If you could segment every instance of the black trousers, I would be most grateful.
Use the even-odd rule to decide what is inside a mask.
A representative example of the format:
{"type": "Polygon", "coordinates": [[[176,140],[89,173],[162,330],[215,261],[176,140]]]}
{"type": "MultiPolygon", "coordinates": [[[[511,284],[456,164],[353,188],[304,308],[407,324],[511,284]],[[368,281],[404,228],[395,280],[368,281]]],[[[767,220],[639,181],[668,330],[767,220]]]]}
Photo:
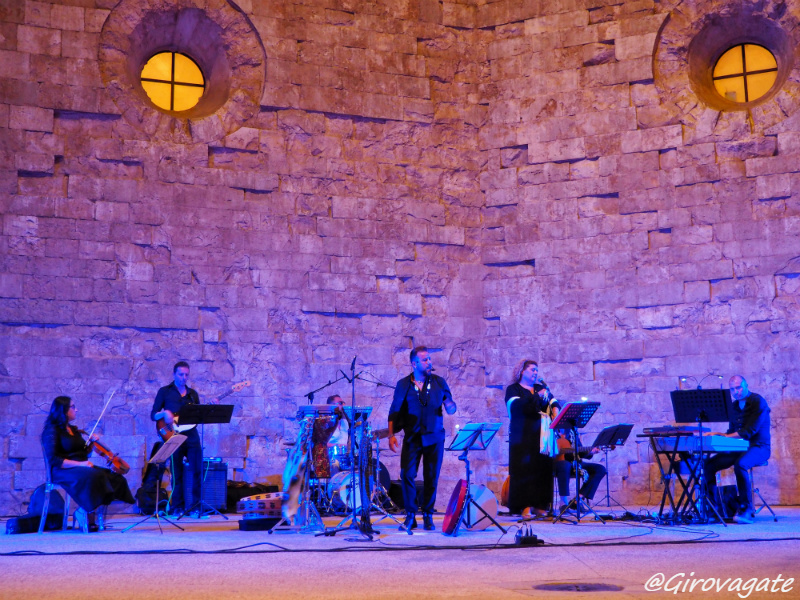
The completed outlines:
{"type": "Polygon", "coordinates": [[[187,476],[191,478],[192,500],[193,504],[200,500],[203,456],[200,439],[196,428],[185,433],[187,439],[175,452],[168,463],[172,474],[172,495],[170,499],[170,507],[171,511],[191,509],[191,506],[185,505],[184,490],[184,480],[187,476]],[[188,464],[184,464],[184,457],[188,464]]]}
{"type": "Polygon", "coordinates": [[[747,471],[753,467],[762,464],[768,460],[770,453],[770,447],[752,447],[744,452],[726,452],[718,453],[706,460],[705,467],[706,487],[708,496],[712,501],[717,502],[716,474],[720,471],[733,466],[736,479],[740,505],[752,510],[752,491],[747,471]]]}
{"type": "Polygon", "coordinates": [[[420,436],[404,437],[401,455],[401,476],[403,497],[406,513],[415,514],[420,510],[425,514],[431,514],[434,510],[438,480],[444,452],[444,440],[424,447],[420,436]],[[422,502],[418,503],[415,482],[421,459],[423,463],[423,495],[422,502]]]}
{"type": "MultiPolygon", "coordinates": [[[[589,462],[580,461],[580,466],[589,474],[589,478],[582,486],[579,492],[581,496],[589,499],[593,498],[601,482],[606,475],[606,468],[602,465],[589,462]]],[[[572,474],[573,476],[573,462],[563,461],[555,461],[554,466],[555,473],[558,481],[559,495],[563,497],[570,496],[569,489],[569,481],[572,474]]]]}

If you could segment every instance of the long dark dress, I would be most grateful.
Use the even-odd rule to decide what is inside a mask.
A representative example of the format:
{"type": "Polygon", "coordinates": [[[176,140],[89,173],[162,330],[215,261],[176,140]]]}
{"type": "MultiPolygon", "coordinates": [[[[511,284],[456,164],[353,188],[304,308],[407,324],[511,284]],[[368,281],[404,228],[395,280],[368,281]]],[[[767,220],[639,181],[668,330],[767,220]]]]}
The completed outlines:
{"type": "Polygon", "coordinates": [[[509,459],[509,495],[508,508],[512,514],[520,514],[524,508],[529,507],[544,510],[550,509],[553,493],[553,458],[539,453],[541,420],[540,412],[546,412],[548,401],[542,399],[537,392],[544,388],[538,384],[534,386],[535,394],[531,392],[518,383],[509,386],[506,390],[505,400],[510,412],[509,459]],[[509,409],[509,399],[517,397],[511,404],[509,409]]]}
{"type": "Polygon", "coordinates": [[[42,433],[42,441],[45,454],[51,470],[51,481],[62,486],[78,505],[88,512],[95,510],[98,506],[109,504],[116,499],[132,505],[135,501],[125,479],[122,475],[101,467],[84,467],[62,468],[63,460],[87,461],[90,453],[87,449],[85,440],[78,432],[71,436],[66,428],[60,428],[48,423],[42,433]]]}

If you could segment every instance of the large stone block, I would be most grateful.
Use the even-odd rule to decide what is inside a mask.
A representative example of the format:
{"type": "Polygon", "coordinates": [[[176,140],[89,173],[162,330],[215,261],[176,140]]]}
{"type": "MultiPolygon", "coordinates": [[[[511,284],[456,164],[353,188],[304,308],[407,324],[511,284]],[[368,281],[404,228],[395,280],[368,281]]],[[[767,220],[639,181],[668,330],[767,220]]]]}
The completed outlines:
{"type": "Polygon", "coordinates": [[[21,52],[25,52],[33,54],[41,54],[53,56],[58,56],[61,52],[61,31],[57,29],[51,29],[43,27],[36,27],[24,25],[20,25],[17,32],[17,49],[21,52]]]}

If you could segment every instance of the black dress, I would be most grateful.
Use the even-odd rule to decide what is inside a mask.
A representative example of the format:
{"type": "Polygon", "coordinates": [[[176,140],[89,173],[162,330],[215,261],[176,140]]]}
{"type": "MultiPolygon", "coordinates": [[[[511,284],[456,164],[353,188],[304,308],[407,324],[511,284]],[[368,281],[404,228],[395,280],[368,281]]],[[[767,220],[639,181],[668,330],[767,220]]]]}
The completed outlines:
{"type": "Polygon", "coordinates": [[[553,458],[539,453],[541,420],[540,412],[546,412],[549,403],[537,394],[544,386],[534,385],[535,394],[531,392],[517,382],[506,389],[505,401],[510,414],[509,457],[509,495],[508,508],[512,514],[520,514],[525,507],[547,510],[551,507],[553,492],[553,458]],[[517,397],[509,406],[509,400],[517,397]]]}
{"type": "Polygon", "coordinates": [[[51,481],[63,487],[79,506],[88,512],[95,510],[98,506],[110,504],[113,500],[120,500],[132,505],[136,500],[132,496],[126,480],[122,475],[101,467],[84,467],[62,468],[63,460],[87,461],[90,452],[86,447],[85,439],[73,428],[75,435],[71,435],[66,428],[58,428],[48,422],[42,434],[43,447],[51,470],[51,481]]]}

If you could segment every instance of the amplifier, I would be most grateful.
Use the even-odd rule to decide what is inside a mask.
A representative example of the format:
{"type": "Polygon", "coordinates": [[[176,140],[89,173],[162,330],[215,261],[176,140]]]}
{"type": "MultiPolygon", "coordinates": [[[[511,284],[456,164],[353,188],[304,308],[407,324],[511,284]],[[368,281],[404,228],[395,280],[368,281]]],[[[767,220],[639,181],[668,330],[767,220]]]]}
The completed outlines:
{"type": "MultiPolygon", "coordinates": [[[[203,460],[203,467],[202,500],[215,509],[224,512],[227,510],[227,463],[221,461],[221,459],[210,458],[203,460]]],[[[197,499],[192,497],[191,480],[188,469],[184,469],[184,483],[185,505],[187,508],[193,506],[197,499]]]]}

